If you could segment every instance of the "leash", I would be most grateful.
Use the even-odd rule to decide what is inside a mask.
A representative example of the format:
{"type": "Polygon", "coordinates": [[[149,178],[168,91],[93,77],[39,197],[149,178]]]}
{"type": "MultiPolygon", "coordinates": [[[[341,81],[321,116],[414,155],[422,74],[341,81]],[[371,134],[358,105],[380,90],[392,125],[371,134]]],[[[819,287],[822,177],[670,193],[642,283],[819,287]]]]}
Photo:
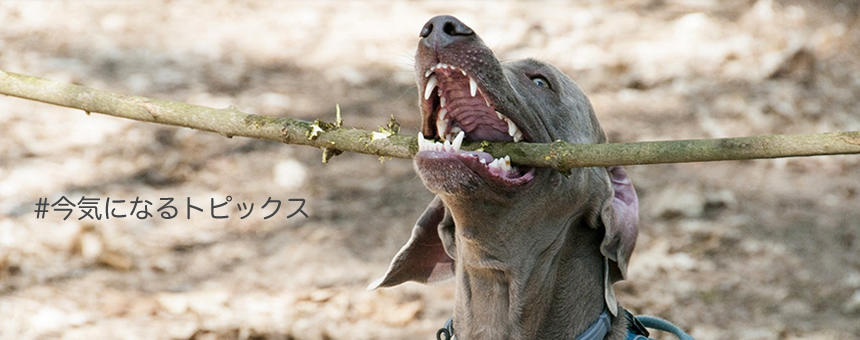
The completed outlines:
{"type": "MultiPolygon", "coordinates": [[[[695,339],[675,325],[668,321],[657,317],[641,315],[639,316],[634,316],[635,320],[645,327],[670,333],[682,340],[693,340],[695,339]]],[[[627,340],[640,340],[635,337],[631,338],[629,332],[628,332],[627,340]]],[[[647,338],[639,338],[643,340],[647,338]]]]}
{"type": "Polygon", "coordinates": [[[436,340],[456,340],[454,336],[453,323],[453,318],[449,318],[445,323],[443,327],[438,330],[436,334],[436,340]]]}

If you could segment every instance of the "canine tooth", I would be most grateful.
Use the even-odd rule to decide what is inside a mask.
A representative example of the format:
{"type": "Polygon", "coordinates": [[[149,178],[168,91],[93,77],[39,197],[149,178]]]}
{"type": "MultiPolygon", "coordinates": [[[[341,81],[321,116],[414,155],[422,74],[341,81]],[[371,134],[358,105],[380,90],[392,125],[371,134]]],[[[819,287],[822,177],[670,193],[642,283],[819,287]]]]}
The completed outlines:
{"type": "Polygon", "coordinates": [[[446,136],[447,124],[447,120],[442,119],[438,119],[440,120],[437,120],[436,125],[437,131],[440,137],[444,137],[446,136]]]}
{"type": "Polygon", "coordinates": [[[512,137],[514,142],[518,142],[522,140],[522,135],[521,131],[518,130],[512,137]]]}
{"type": "Polygon", "coordinates": [[[431,94],[437,83],[437,79],[435,75],[435,74],[429,78],[425,87],[424,96],[425,100],[429,99],[431,94]]]}
{"type": "Polygon", "coordinates": [[[476,95],[477,91],[477,84],[475,80],[471,77],[469,77],[469,81],[470,91],[471,96],[473,97],[476,95]]]}
{"type": "Polygon", "coordinates": [[[495,111],[495,112],[497,116],[500,120],[506,120],[506,117],[504,115],[497,111],[495,111]]]}
{"type": "Polygon", "coordinates": [[[462,144],[465,134],[463,131],[460,131],[453,140],[452,145],[455,150],[459,150],[462,144]]]}
{"type": "Polygon", "coordinates": [[[466,76],[467,75],[465,71],[461,69],[460,71],[463,76],[466,76]]]}
{"type": "Polygon", "coordinates": [[[428,78],[429,77],[433,70],[433,68],[426,70],[424,76],[426,78],[428,78]]]}
{"type": "Polygon", "coordinates": [[[444,138],[446,135],[447,130],[448,126],[448,120],[446,119],[447,113],[447,109],[446,111],[444,108],[439,110],[438,115],[436,122],[436,126],[437,130],[439,136],[444,138]]]}
{"type": "Polygon", "coordinates": [[[445,97],[443,96],[441,96],[441,92],[439,97],[440,101],[440,107],[445,107],[446,101],[445,97]]]}
{"type": "Polygon", "coordinates": [[[511,121],[512,120],[506,119],[506,121],[508,125],[508,133],[510,136],[514,136],[519,131],[518,127],[511,121]]]}

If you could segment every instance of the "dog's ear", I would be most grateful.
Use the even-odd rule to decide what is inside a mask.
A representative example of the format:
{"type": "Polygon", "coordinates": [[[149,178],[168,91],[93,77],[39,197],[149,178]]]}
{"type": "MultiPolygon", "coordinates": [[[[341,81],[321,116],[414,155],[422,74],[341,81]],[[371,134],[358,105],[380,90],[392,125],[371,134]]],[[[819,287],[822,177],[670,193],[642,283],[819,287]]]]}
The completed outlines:
{"type": "Polygon", "coordinates": [[[638,234],[638,199],[633,184],[622,167],[616,166],[607,168],[610,185],[613,193],[602,205],[600,215],[605,231],[604,239],[601,244],[601,253],[610,260],[609,277],[612,283],[622,280],[626,277],[627,265],[633,251],[638,234]]]}
{"type": "Polygon", "coordinates": [[[414,227],[410,238],[394,257],[385,275],[370,284],[367,289],[375,289],[381,287],[391,287],[407,281],[414,281],[426,283],[443,280],[453,276],[454,266],[454,261],[446,252],[446,248],[452,252],[453,244],[443,245],[443,240],[447,243],[453,242],[453,238],[448,235],[440,235],[440,233],[453,232],[453,220],[447,212],[440,198],[436,197],[425,210],[414,227]]]}

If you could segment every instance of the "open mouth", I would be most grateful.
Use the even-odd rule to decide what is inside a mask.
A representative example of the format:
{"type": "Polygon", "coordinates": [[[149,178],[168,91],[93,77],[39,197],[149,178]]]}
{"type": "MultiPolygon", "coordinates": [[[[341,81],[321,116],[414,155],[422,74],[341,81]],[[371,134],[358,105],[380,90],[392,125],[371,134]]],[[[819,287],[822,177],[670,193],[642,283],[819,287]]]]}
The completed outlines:
{"type": "Polygon", "coordinates": [[[472,76],[462,69],[455,66],[439,63],[426,70],[423,94],[422,109],[424,113],[424,132],[431,132],[429,136],[419,133],[419,157],[425,159],[446,160],[457,159],[481,177],[506,186],[514,186],[529,182],[534,176],[534,168],[511,164],[509,156],[495,158],[487,152],[459,150],[464,141],[528,141],[528,136],[508,117],[496,109],[494,104],[472,76]]]}

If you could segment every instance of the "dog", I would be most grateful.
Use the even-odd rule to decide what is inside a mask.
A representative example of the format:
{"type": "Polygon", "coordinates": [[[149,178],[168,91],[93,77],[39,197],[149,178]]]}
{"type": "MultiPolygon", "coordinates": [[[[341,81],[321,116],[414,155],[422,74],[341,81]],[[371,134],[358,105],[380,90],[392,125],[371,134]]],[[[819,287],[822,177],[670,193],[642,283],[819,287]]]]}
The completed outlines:
{"type": "Polygon", "coordinates": [[[626,270],[638,236],[638,200],[633,184],[622,167],[596,167],[573,169],[567,175],[548,168],[537,168],[511,163],[509,157],[496,158],[486,152],[461,150],[462,142],[475,141],[548,143],[559,140],[582,144],[607,143],[607,139],[584,92],[556,67],[531,59],[501,63],[471,28],[452,16],[436,16],[423,25],[415,58],[415,67],[422,120],[414,166],[425,186],[436,195],[414,226],[410,239],[395,255],[386,273],[368,288],[391,287],[407,281],[432,282],[453,277],[456,282],[454,317],[444,331],[459,339],[625,339],[630,334],[646,337],[648,332],[617,303],[612,284],[625,278],[626,270]]]}

